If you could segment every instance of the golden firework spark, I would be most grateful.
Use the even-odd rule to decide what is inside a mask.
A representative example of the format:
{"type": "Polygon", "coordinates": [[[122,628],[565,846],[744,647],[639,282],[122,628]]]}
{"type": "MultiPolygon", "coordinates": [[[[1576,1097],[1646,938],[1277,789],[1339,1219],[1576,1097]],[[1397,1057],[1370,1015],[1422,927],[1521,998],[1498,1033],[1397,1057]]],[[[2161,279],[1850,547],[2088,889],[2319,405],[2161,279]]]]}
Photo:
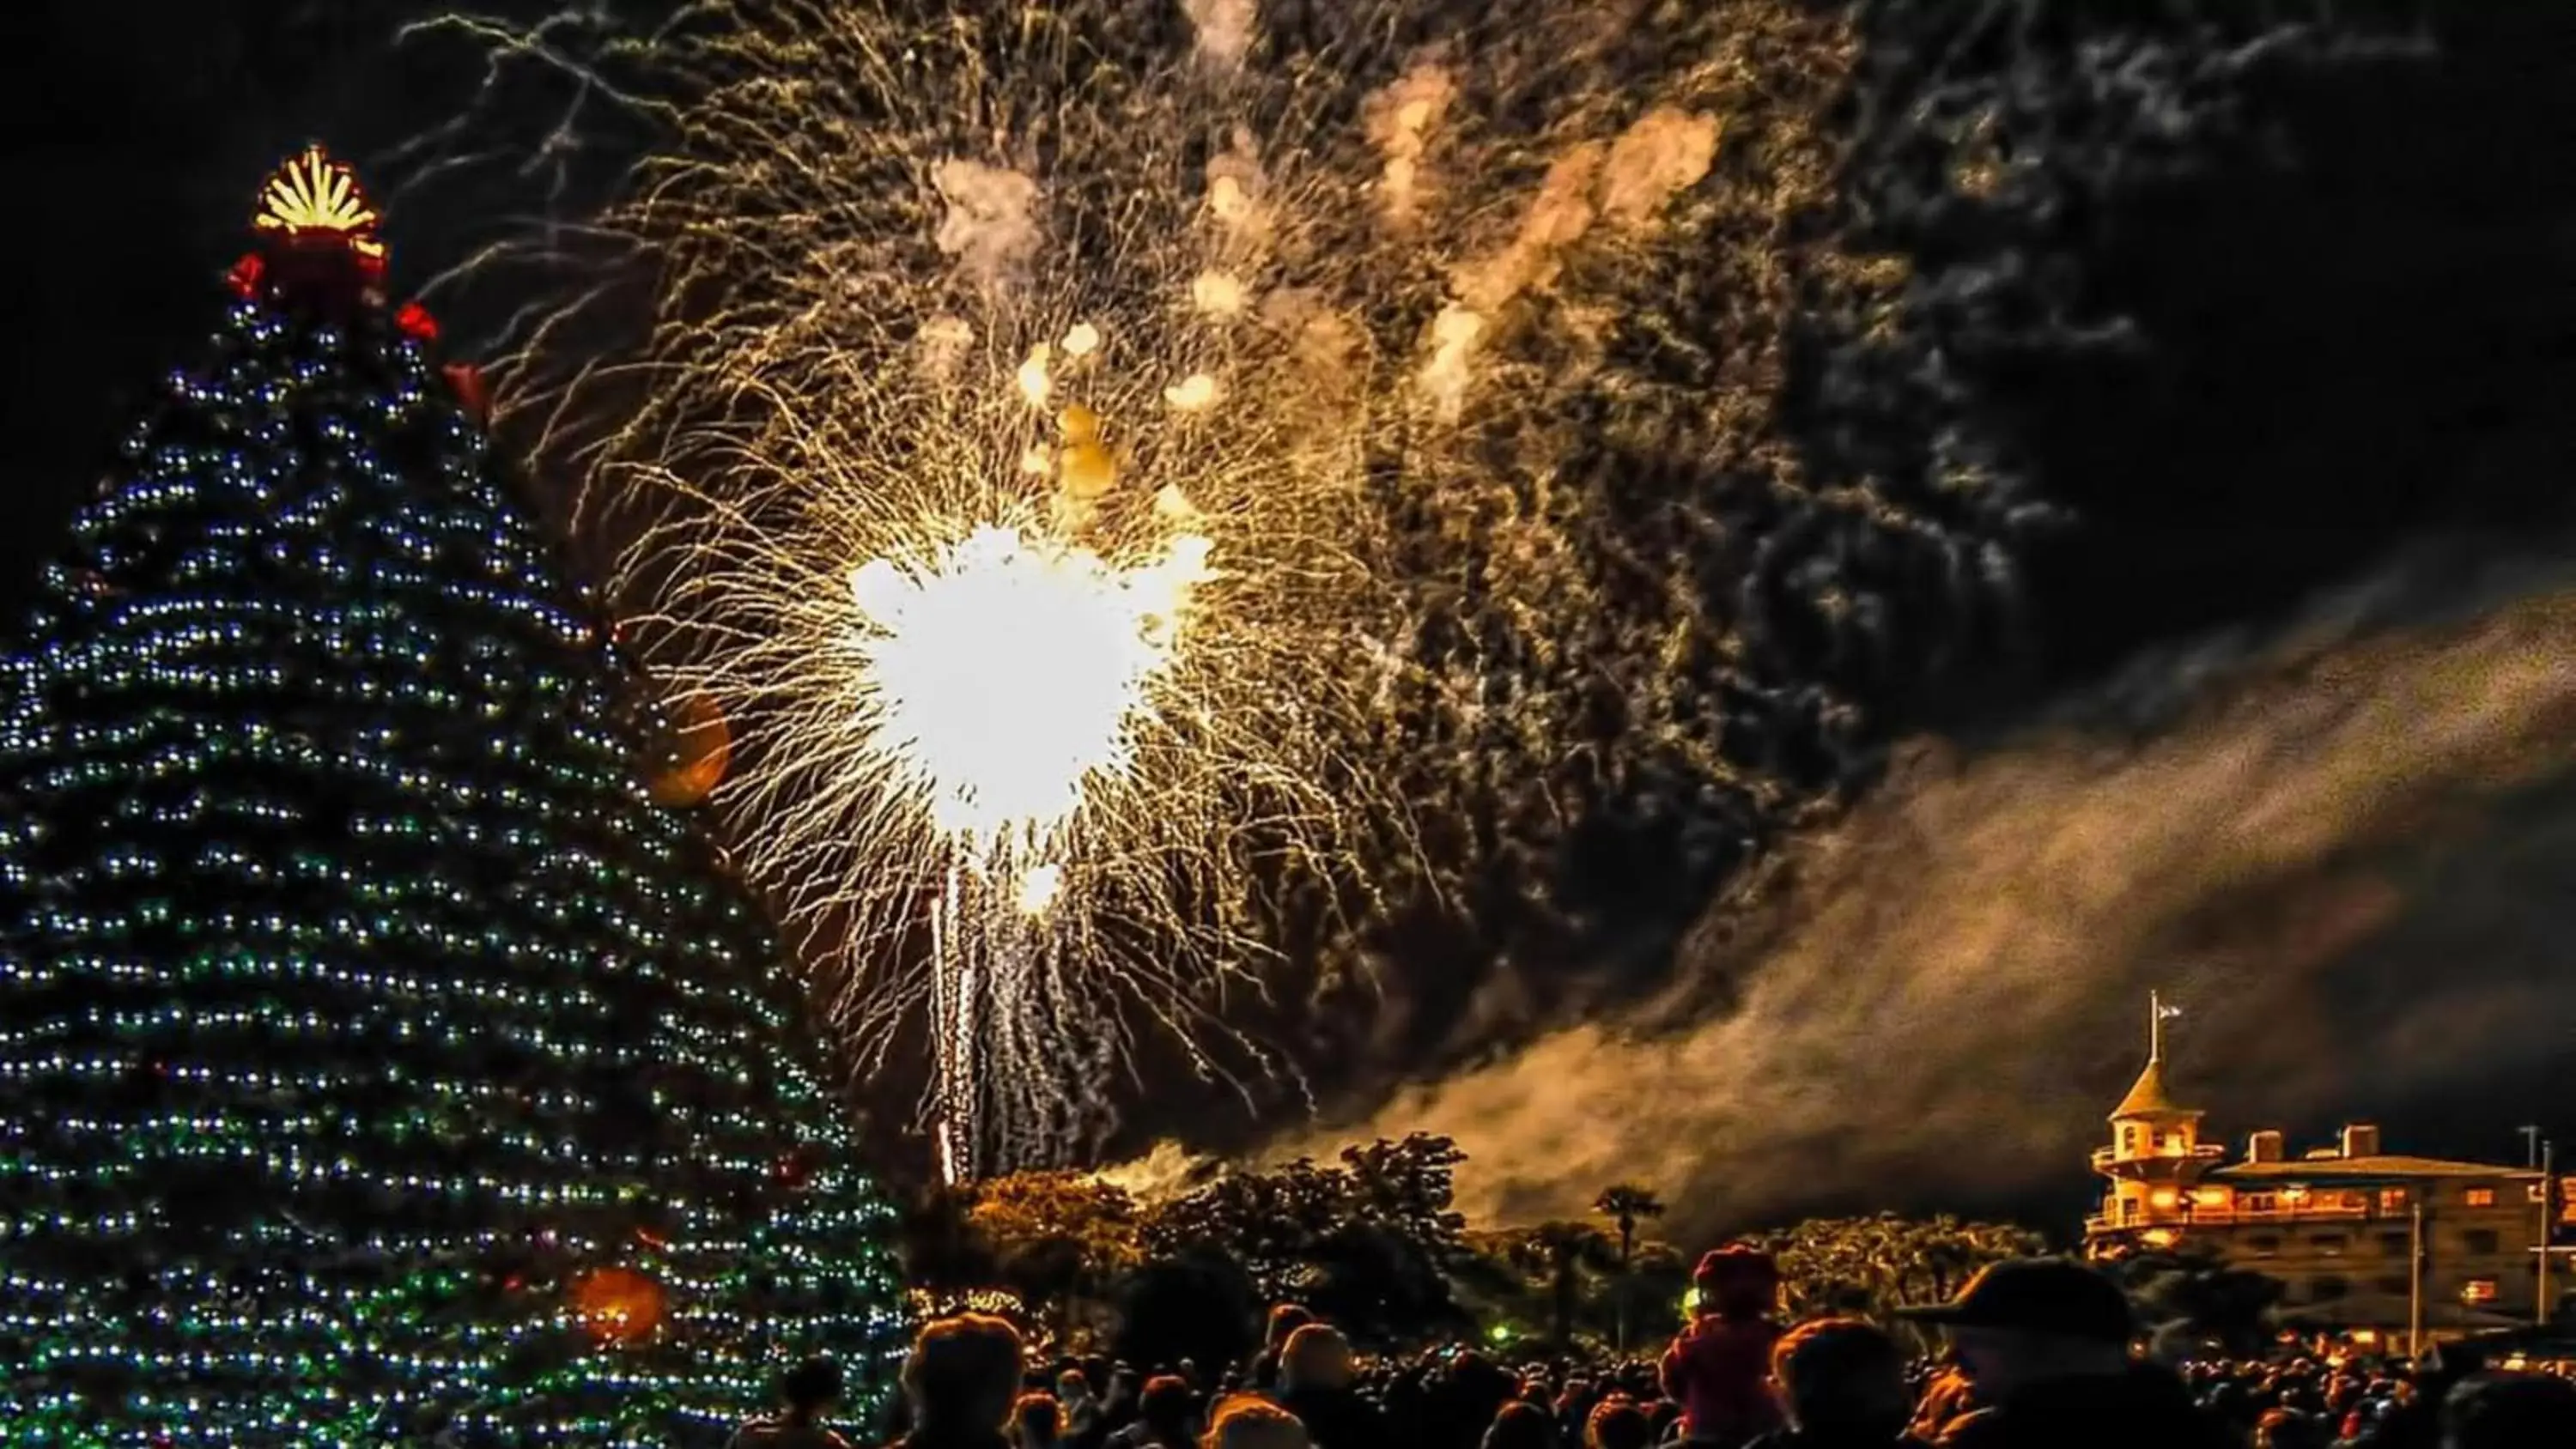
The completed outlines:
{"type": "Polygon", "coordinates": [[[1015,528],[985,525],[912,570],[880,556],[854,570],[850,589],[860,617],[846,645],[865,751],[883,756],[890,772],[928,799],[934,825],[980,856],[1019,838],[1041,855],[1095,782],[1125,782],[1134,767],[1134,737],[1155,710],[1154,694],[1171,671],[1193,589],[1209,579],[1210,540],[1199,534],[1177,534],[1159,558],[1121,570],[1086,548],[1024,537],[1015,528]]]}
{"type": "MultiPolygon", "coordinates": [[[[798,916],[848,931],[851,1030],[876,1043],[915,1012],[929,1018],[938,1079],[931,1112],[951,1171],[1060,1156],[1092,1129],[1094,1081],[1127,1046],[1131,1009],[1186,1043],[1226,1037],[1204,987],[1259,960],[1227,900],[1250,880],[1245,851],[1320,849],[1335,819],[1318,720],[1337,708],[1324,660],[1299,658],[1298,594],[1354,567],[1312,520],[1314,483],[1260,425],[1196,437],[1167,422],[1126,435],[1114,423],[1167,384],[1090,367],[1043,389],[1050,406],[1032,406],[1021,338],[984,350],[981,382],[935,329],[858,385],[862,395],[905,397],[914,410],[899,448],[852,438],[870,410],[804,414],[760,445],[779,467],[724,494],[669,471],[657,480],[693,505],[646,528],[630,559],[639,571],[681,557],[652,622],[697,646],[664,664],[675,686],[716,696],[765,743],[728,788],[752,870],[784,887],[798,916]],[[1302,700],[1266,700],[1261,686],[1318,675],[1302,700]],[[1052,400],[1075,387],[1094,402],[1053,411],[1052,400]]],[[[1035,332],[1060,338],[1082,327],[1051,318],[1035,332]]]]}
{"type": "MultiPolygon", "coordinates": [[[[582,234],[647,263],[653,331],[638,355],[606,367],[590,360],[593,321],[637,310],[600,265],[596,291],[530,327],[504,403],[543,414],[541,453],[580,473],[578,524],[625,540],[614,591],[643,604],[640,643],[671,689],[718,700],[741,744],[718,798],[748,869],[830,955],[846,1036],[878,1060],[926,1017],[938,1076],[928,1105],[954,1170],[1063,1160],[1097,1140],[1101,1091],[1144,1028],[1166,1034],[1212,1075],[1261,1058],[1225,1024],[1220,989],[1263,964],[1262,893],[1281,879],[1351,879],[1339,848],[1359,818],[1382,840],[1406,830],[1393,771],[1366,757],[1400,696],[1438,722],[1423,750],[1457,752],[1509,689],[1457,623],[1472,609],[1579,621],[1602,596],[1573,565],[1571,496],[1549,494],[1547,453],[1572,425],[1500,343],[1572,262],[1639,254],[1667,204],[1708,174],[1720,132],[1709,113],[1603,93],[1544,103],[1564,56],[1608,54],[1624,31],[1594,6],[1489,18],[1410,0],[1364,0],[1265,57],[1251,0],[1191,0],[1189,32],[1129,30],[1127,8],[724,1],[649,54],[674,103],[594,75],[583,90],[649,106],[669,136],[630,194],[582,234]],[[1471,84],[1495,115],[1542,117],[1544,136],[1483,130],[1463,113],[1471,84]],[[1496,73],[1472,80],[1450,54],[1498,57],[1496,73]]],[[[1666,91],[1710,93],[1744,71],[1695,20],[1666,91]]],[[[1547,369],[1580,377],[1609,331],[1600,315],[1565,313],[1547,369]]],[[[1546,750],[1553,698],[1510,723],[1517,748],[1546,750]]],[[[469,25],[481,37],[560,63],[552,41],[469,25]]]]}
{"type": "MultiPolygon", "coordinates": [[[[950,1172],[1064,1158],[1106,1125],[1099,1091],[1143,1024],[1182,1044],[1211,1076],[1270,1069],[1266,1055],[1221,1020],[1223,982],[1254,983],[1267,948],[1248,927],[1260,856],[1323,858],[1369,786],[1335,764],[1333,730],[1369,682],[1333,628],[1365,589],[1356,391],[1318,373],[1354,365],[1349,349],[1315,345],[1332,319],[1283,309],[1267,329],[1193,303],[1242,240],[1173,176],[1147,190],[1177,214],[1118,236],[1094,264],[1040,286],[1020,272],[1045,261],[1022,187],[988,168],[943,165],[921,209],[817,236],[855,276],[883,276],[926,237],[948,250],[933,277],[868,297],[830,277],[796,277],[835,300],[772,326],[677,324],[657,340],[656,395],[595,477],[594,506],[647,502],[620,592],[656,601],[642,626],[672,687],[719,698],[747,741],[725,796],[746,864],[808,927],[840,933],[846,1033],[872,1052],[902,1038],[905,1018],[927,1018],[936,1072],[929,1113],[950,1172]]],[[[748,184],[732,163],[681,172],[720,189],[748,184]]],[[[899,197],[864,188],[864,205],[894,207],[899,197]]]]}

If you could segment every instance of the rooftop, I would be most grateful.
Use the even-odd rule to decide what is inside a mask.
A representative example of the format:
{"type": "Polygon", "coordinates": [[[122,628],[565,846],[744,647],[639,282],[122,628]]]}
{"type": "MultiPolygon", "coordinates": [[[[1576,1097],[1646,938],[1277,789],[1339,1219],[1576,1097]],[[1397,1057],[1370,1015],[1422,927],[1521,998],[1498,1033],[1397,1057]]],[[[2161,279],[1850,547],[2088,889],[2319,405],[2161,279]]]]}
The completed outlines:
{"type": "Polygon", "coordinates": [[[2239,1162],[2211,1170],[2209,1177],[2236,1180],[2311,1180],[2381,1178],[2471,1177],[2510,1180],[2538,1180],[2538,1171],[2497,1165],[2396,1154],[2376,1154],[2356,1157],[2337,1157],[2268,1162],[2239,1162]]]}
{"type": "Polygon", "coordinates": [[[2198,1117],[2200,1113],[2181,1108],[2173,1100],[2165,1086],[2160,1057],[2151,1057],[2139,1078],[2112,1114],[2112,1121],[2133,1117],[2171,1116],[2176,1117],[2198,1117]]]}

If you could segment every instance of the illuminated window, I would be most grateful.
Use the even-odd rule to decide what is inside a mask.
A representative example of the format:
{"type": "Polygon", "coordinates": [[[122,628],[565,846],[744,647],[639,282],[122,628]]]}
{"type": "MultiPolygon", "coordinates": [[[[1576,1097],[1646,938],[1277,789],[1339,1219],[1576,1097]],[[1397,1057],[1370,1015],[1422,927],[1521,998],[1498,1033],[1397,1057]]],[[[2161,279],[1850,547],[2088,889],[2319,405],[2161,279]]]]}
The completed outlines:
{"type": "Polygon", "coordinates": [[[2268,1213],[2276,1210],[2276,1199],[2274,1193],[2247,1193],[2242,1200],[2242,1206],[2245,1211],[2252,1213],[2268,1213]]]}
{"type": "Polygon", "coordinates": [[[2390,1187],[2379,1190],[2379,1210],[2383,1213],[2403,1212],[2408,1207],[2408,1190],[2402,1187],[2390,1187]]]}
{"type": "Polygon", "coordinates": [[[2161,1209],[2174,1207],[2177,1203],[2178,1196],[2175,1190],[2170,1188],[2159,1188],[2152,1192],[2150,1199],[2152,1205],[2161,1209]]]}
{"type": "Polygon", "coordinates": [[[2137,1218],[2139,1210],[2139,1203],[2133,1198],[2123,1198],[2120,1202],[2120,1218],[2123,1223],[2133,1223],[2137,1218]]]}
{"type": "Polygon", "coordinates": [[[2460,1296],[2463,1302],[2472,1304],[2489,1303],[2497,1299],[2499,1290],[2498,1281],[2491,1278],[2470,1279],[2463,1285],[2460,1296]]]}
{"type": "Polygon", "coordinates": [[[2138,1130],[2135,1126],[2123,1126],[2120,1132],[2120,1149],[2123,1156],[2132,1156],[2136,1154],[2138,1130]]]}
{"type": "Polygon", "coordinates": [[[2492,1255],[2500,1251],[2500,1234],[2494,1229],[2474,1229],[2463,1232],[2462,1243],[2464,1250],[2471,1255],[2492,1255]]]}
{"type": "Polygon", "coordinates": [[[2491,1207],[2495,1205],[2496,1197],[2495,1189],[2491,1187],[2472,1187],[2465,1190],[2464,1199],[2466,1205],[2470,1207],[2491,1207]]]}

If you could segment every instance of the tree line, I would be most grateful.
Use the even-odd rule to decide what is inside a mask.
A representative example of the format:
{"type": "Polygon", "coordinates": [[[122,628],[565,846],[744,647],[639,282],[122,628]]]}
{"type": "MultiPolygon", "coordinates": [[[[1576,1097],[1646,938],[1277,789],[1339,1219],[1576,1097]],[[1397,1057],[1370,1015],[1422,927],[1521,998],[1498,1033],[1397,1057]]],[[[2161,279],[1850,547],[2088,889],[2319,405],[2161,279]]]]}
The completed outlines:
{"type": "MultiPolygon", "coordinates": [[[[1465,1340],[1607,1350],[1656,1348],[1686,1317],[1693,1254],[1653,1233],[1665,1206],[1649,1184],[1607,1183],[1584,1216],[1507,1226],[1473,1226],[1455,1207],[1455,1172],[1466,1159],[1450,1138],[1422,1134],[1343,1147],[1335,1159],[1232,1172],[1185,1192],[1148,1202],[1099,1177],[1072,1171],[1029,1172],[929,1192],[913,1204],[904,1233],[909,1279],[930,1306],[974,1300],[1008,1309],[1061,1342],[1089,1341],[1136,1363],[1248,1353],[1267,1305],[1295,1300],[1331,1320],[1361,1343],[1383,1348],[1465,1340]]],[[[1861,1313],[1885,1321],[1895,1305],[1946,1298],[1987,1262],[2046,1250],[2041,1236],[2014,1225],[1889,1215],[1817,1219],[1734,1234],[1779,1261],[1790,1314],[1861,1313]]]]}

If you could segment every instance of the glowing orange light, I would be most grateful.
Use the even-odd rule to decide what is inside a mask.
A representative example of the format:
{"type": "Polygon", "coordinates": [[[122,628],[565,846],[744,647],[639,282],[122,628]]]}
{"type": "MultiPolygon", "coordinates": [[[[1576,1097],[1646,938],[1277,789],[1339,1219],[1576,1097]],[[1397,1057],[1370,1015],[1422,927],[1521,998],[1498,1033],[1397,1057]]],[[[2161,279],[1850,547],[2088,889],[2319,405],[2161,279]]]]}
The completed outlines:
{"type": "Polygon", "coordinates": [[[584,1329],[603,1344],[622,1345],[640,1342],[652,1335],[663,1315],[666,1297],[660,1283],[642,1272],[624,1268],[605,1268],[588,1271],[573,1280],[570,1305],[584,1329]]]}
{"type": "Polygon", "coordinates": [[[265,186],[254,225],[258,230],[295,236],[326,235],[340,238],[360,256],[381,257],[384,248],[374,233],[380,217],[364,197],[349,166],[331,159],[317,144],[286,164],[265,186]]]}
{"type": "Polygon", "coordinates": [[[721,709],[705,694],[690,694],[676,707],[670,752],[649,783],[651,797],[667,808],[683,808],[703,802],[723,780],[731,762],[731,736],[721,709]]]}

